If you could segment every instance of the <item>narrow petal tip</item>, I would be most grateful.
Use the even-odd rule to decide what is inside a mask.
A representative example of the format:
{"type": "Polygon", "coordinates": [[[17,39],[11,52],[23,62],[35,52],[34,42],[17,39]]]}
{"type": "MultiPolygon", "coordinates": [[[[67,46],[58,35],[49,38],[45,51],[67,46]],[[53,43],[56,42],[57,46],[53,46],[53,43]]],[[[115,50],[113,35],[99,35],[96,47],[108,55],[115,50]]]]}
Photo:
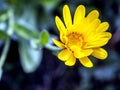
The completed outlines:
{"type": "Polygon", "coordinates": [[[60,48],[65,48],[64,44],[57,40],[53,38],[52,39],[54,43],[54,44],[60,48]]]}
{"type": "Polygon", "coordinates": [[[91,61],[88,57],[83,57],[85,58],[80,58],[79,60],[82,65],[88,68],[92,68],[93,67],[93,63],[91,61]]]}
{"type": "Polygon", "coordinates": [[[99,59],[104,60],[108,57],[108,54],[106,50],[102,48],[97,48],[97,50],[96,48],[92,54],[93,56],[99,59]]]}

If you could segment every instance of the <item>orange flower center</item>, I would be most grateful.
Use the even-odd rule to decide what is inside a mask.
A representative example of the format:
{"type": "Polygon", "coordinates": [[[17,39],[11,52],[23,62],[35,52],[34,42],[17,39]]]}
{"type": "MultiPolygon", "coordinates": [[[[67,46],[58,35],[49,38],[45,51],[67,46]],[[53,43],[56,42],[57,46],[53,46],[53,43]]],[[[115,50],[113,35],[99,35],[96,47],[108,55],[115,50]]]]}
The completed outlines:
{"type": "Polygon", "coordinates": [[[81,49],[81,48],[83,44],[83,39],[82,35],[76,32],[73,32],[67,35],[67,37],[68,41],[66,45],[72,52],[73,50],[74,52],[75,48],[81,49]]]}

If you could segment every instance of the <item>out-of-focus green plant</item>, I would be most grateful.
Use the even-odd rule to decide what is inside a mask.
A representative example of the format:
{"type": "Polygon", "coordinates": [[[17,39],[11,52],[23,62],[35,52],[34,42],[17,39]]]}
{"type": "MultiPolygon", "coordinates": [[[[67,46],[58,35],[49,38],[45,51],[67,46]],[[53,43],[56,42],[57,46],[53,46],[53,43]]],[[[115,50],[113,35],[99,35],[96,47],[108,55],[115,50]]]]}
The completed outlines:
{"type": "Polygon", "coordinates": [[[9,35],[4,32],[1,30],[0,31],[0,40],[6,39],[5,40],[9,39],[9,35]]]}
{"type": "Polygon", "coordinates": [[[46,45],[49,41],[48,42],[49,38],[49,33],[45,30],[41,32],[39,38],[40,38],[39,41],[40,39],[39,44],[42,45],[46,45]]]}
{"type": "Polygon", "coordinates": [[[21,60],[21,64],[23,68],[23,69],[26,73],[30,73],[35,71],[39,65],[42,59],[42,48],[41,50],[37,50],[33,48],[26,44],[26,42],[22,40],[20,40],[19,45],[19,51],[21,60]]]}
{"type": "MultiPolygon", "coordinates": [[[[1,43],[4,39],[4,47],[2,53],[0,57],[0,78],[1,78],[3,71],[3,66],[7,57],[7,55],[10,45],[11,39],[13,39],[17,41],[19,45],[18,44],[19,49],[20,61],[24,71],[27,73],[30,73],[35,71],[40,64],[42,59],[43,51],[42,49],[45,48],[52,50],[57,50],[59,49],[54,46],[53,47],[50,41],[50,35],[47,29],[45,28],[41,28],[41,30],[38,30],[39,23],[37,23],[36,17],[39,18],[40,18],[44,17],[42,16],[41,15],[37,17],[37,13],[36,6],[39,5],[46,9],[45,13],[47,13],[46,16],[48,13],[48,11],[52,10],[59,1],[60,0],[33,0],[8,0],[4,1],[4,0],[0,3],[1,5],[5,5],[6,7],[2,6],[4,7],[0,6],[4,9],[0,9],[0,37],[1,43]],[[47,10],[48,9],[50,10],[47,10]]],[[[47,27],[47,23],[45,23],[46,25],[47,27]]],[[[39,21],[42,22],[42,20],[39,21]]]]}
{"type": "Polygon", "coordinates": [[[56,6],[57,6],[58,3],[62,1],[60,0],[39,0],[39,2],[46,10],[50,11],[52,9],[56,6]]]}

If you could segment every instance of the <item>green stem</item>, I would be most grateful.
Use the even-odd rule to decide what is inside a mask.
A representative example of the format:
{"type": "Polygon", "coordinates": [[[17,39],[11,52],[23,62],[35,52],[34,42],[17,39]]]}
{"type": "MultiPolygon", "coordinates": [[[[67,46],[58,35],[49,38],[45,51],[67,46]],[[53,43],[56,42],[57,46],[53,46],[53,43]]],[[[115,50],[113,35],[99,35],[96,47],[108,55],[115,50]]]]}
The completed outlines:
{"type": "Polygon", "coordinates": [[[8,50],[9,50],[10,44],[10,40],[8,40],[5,42],[5,46],[4,46],[2,54],[0,58],[0,67],[2,68],[6,59],[8,50]]]}
{"type": "Polygon", "coordinates": [[[45,47],[46,48],[52,51],[56,51],[61,50],[61,49],[57,47],[50,44],[46,44],[45,47]]]}
{"type": "MultiPolygon", "coordinates": [[[[2,68],[5,62],[7,55],[10,45],[10,39],[9,39],[5,41],[5,45],[2,52],[0,59],[0,68],[2,68]]],[[[8,12],[8,19],[9,17],[8,27],[7,34],[11,36],[13,33],[13,29],[14,21],[13,17],[14,19],[14,13],[12,7],[8,12]]]]}

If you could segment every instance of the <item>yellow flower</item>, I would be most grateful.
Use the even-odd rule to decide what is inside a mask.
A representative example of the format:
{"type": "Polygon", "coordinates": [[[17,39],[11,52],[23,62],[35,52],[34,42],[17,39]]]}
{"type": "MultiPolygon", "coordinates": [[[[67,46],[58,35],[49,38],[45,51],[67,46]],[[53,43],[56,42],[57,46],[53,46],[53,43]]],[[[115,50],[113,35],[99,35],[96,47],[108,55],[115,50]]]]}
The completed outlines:
{"type": "Polygon", "coordinates": [[[64,62],[65,62],[65,65],[72,66],[76,63],[76,59],[78,59],[83,66],[88,67],[93,67],[93,62],[92,64],[91,60],[87,57],[91,55],[97,58],[103,60],[104,58],[105,60],[108,55],[106,51],[102,48],[101,47],[108,43],[108,42],[112,35],[111,34],[111,33],[105,31],[109,28],[109,26],[108,22],[101,22],[99,18],[99,12],[96,10],[91,11],[86,17],[85,14],[85,8],[83,5],[79,5],[76,10],[74,15],[73,22],[72,19],[71,14],[68,5],[64,5],[63,10],[63,14],[64,24],[58,16],[55,17],[55,22],[60,33],[60,41],[53,39],[53,42],[60,48],[62,48],[58,55],[58,58],[64,62]]]}

